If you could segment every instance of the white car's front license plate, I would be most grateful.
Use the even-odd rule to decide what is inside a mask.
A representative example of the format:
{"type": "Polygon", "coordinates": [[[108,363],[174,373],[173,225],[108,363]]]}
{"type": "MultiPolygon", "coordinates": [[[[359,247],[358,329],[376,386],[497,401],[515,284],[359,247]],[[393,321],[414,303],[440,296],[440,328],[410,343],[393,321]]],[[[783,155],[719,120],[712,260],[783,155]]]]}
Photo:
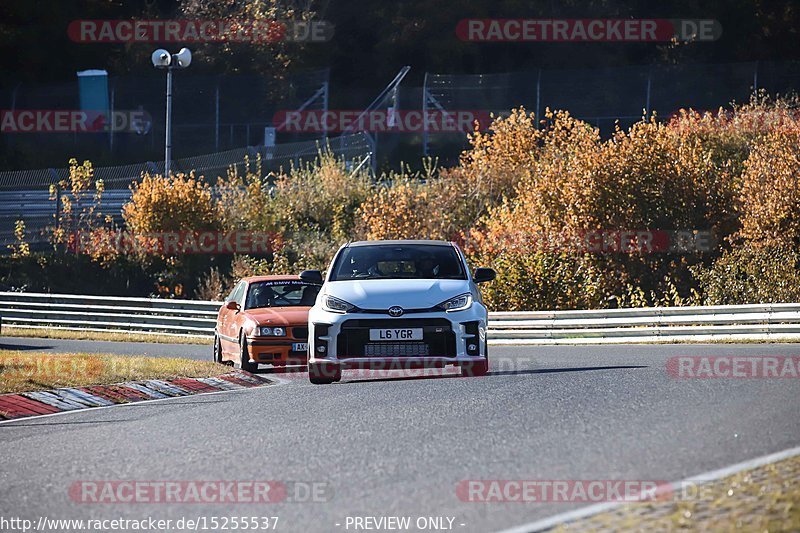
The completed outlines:
{"type": "Polygon", "coordinates": [[[307,343],[293,343],[292,346],[292,351],[299,352],[303,352],[307,351],[307,343]]]}
{"type": "Polygon", "coordinates": [[[387,328],[385,329],[370,329],[370,341],[416,341],[423,340],[423,328],[387,328]]]}

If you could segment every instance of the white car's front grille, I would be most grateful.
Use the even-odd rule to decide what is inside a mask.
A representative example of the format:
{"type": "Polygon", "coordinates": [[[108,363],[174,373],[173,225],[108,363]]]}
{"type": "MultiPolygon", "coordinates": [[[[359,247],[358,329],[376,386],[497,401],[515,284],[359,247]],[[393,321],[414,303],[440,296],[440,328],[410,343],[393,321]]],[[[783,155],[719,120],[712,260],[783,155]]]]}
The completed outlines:
{"type": "Polygon", "coordinates": [[[456,357],[455,336],[450,322],[443,318],[403,318],[393,319],[350,319],[343,322],[337,337],[337,356],[341,358],[366,357],[390,357],[429,356],[456,357]],[[370,330],[377,328],[394,328],[423,329],[423,338],[417,341],[389,342],[376,342],[370,338],[370,330]]]}
{"type": "Polygon", "coordinates": [[[368,343],[364,345],[364,357],[388,357],[419,356],[426,356],[430,355],[430,345],[424,342],[406,342],[402,343],[368,343]]]}

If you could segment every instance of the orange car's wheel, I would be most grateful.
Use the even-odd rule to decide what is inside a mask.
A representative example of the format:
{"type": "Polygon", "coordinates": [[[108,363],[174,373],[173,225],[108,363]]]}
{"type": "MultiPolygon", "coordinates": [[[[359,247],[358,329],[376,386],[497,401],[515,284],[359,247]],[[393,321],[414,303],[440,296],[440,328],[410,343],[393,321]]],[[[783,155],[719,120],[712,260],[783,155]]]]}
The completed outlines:
{"type": "Polygon", "coordinates": [[[258,368],[258,363],[249,363],[249,356],[247,346],[247,341],[246,337],[242,334],[240,334],[240,361],[239,368],[245,371],[250,372],[255,372],[258,368]]]}
{"type": "Polygon", "coordinates": [[[233,366],[233,362],[229,360],[224,360],[220,338],[215,334],[214,342],[213,357],[215,362],[228,366],[233,366]]]}
{"type": "Polygon", "coordinates": [[[213,355],[213,359],[215,363],[221,364],[223,363],[222,359],[221,344],[220,338],[216,335],[214,336],[213,355]]]}

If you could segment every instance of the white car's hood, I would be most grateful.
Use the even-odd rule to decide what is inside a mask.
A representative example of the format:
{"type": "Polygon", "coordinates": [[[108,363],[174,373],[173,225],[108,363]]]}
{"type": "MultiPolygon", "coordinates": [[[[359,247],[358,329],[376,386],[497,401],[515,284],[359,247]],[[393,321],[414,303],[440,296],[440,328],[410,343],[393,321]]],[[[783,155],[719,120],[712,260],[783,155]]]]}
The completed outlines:
{"type": "Polygon", "coordinates": [[[408,309],[430,308],[451,298],[470,291],[468,280],[428,279],[374,279],[372,280],[353,280],[328,282],[323,290],[326,293],[346,301],[351,304],[363,309],[387,309],[393,306],[398,306],[408,309]]]}

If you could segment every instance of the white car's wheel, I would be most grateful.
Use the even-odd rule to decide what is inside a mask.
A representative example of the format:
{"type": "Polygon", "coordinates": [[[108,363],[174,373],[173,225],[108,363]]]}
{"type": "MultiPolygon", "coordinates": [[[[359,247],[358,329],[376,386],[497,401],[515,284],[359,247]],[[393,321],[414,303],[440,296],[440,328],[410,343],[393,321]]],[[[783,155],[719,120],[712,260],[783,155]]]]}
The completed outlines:
{"type": "Polygon", "coordinates": [[[461,375],[464,377],[474,377],[483,376],[487,374],[489,369],[488,353],[485,358],[481,361],[473,362],[461,365],[461,375]]]}
{"type": "Polygon", "coordinates": [[[308,363],[308,369],[309,379],[312,384],[329,384],[341,380],[342,374],[341,370],[337,365],[335,368],[331,365],[322,364],[308,363]]]}

